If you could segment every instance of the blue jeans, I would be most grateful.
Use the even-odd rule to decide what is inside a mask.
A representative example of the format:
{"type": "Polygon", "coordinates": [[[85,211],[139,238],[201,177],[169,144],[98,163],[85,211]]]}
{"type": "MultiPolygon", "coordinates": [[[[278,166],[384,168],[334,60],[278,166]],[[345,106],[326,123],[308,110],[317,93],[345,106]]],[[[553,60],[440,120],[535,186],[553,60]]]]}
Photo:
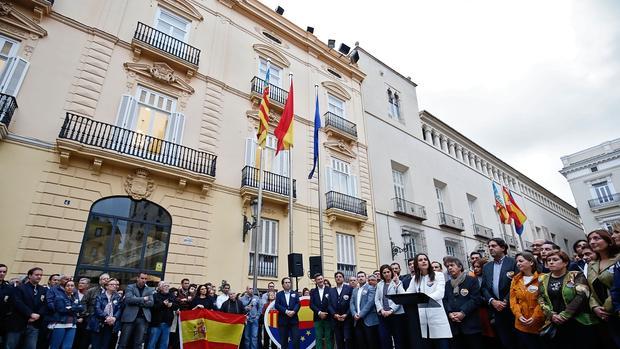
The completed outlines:
{"type": "Polygon", "coordinates": [[[76,331],[76,328],[56,328],[52,330],[50,341],[50,349],[71,349],[72,347],[76,331]]]}
{"type": "Polygon", "coordinates": [[[91,349],[108,349],[113,335],[113,330],[112,326],[108,326],[106,325],[101,328],[98,332],[89,331],[91,338],[91,349]]]}
{"type": "Polygon", "coordinates": [[[156,326],[150,327],[149,332],[149,339],[147,349],[167,349],[169,341],[170,327],[167,323],[162,323],[156,326]],[[156,345],[159,341],[159,346],[156,345]]]}
{"type": "Polygon", "coordinates": [[[5,337],[6,341],[6,349],[36,349],[39,331],[39,329],[32,326],[28,325],[26,329],[21,331],[15,332],[8,332],[5,337]],[[20,341],[23,337],[22,345],[20,347],[20,341]]]}
{"type": "Polygon", "coordinates": [[[140,348],[142,345],[146,331],[148,327],[148,323],[144,317],[138,317],[132,322],[123,322],[122,325],[121,332],[118,345],[118,349],[135,348],[140,348]]]}
{"type": "Polygon", "coordinates": [[[243,334],[244,338],[245,349],[258,349],[258,319],[254,320],[248,320],[246,323],[243,334]]]}

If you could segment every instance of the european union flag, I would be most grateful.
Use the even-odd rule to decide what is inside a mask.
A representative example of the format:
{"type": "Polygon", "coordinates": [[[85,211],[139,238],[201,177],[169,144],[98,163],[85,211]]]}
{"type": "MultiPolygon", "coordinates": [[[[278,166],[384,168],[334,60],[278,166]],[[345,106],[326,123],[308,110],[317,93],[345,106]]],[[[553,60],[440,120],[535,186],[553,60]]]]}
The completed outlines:
{"type": "Polygon", "coordinates": [[[314,156],[313,167],[307,179],[312,179],[317,165],[318,159],[319,153],[318,155],[319,149],[319,130],[321,127],[321,122],[319,109],[318,94],[316,96],[315,108],[314,129],[314,156]]]}

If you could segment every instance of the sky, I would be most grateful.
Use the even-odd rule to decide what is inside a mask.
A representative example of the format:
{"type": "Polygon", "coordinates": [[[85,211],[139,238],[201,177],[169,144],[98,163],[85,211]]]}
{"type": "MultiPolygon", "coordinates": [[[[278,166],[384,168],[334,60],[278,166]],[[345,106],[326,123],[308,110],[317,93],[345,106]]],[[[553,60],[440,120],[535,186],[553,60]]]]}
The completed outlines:
{"type": "Polygon", "coordinates": [[[356,41],[367,51],[418,84],[417,91],[420,110],[425,109],[527,176],[571,204],[575,204],[568,182],[558,171],[562,168],[560,157],[620,137],[620,2],[613,0],[526,0],[514,1],[482,0],[394,0],[385,2],[341,0],[337,1],[261,0],[274,10],[279,5],[285,9],[284,16],[302,28],[313,26],[320,40],[336,39],[336,47],[343,43],[353,47],[356,41]]]}

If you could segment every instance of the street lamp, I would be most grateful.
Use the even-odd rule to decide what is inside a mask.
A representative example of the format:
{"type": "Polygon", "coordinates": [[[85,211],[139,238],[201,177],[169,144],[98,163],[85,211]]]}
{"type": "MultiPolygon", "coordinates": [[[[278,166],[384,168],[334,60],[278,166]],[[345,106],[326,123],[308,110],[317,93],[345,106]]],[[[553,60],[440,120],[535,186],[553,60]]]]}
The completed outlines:
{"type": "Polygon", "coordinates": [[[243,220],[243,226],[242,241],[245,242],[247,234],[253,229],[257,226],[257,219],[258,201],[255,197],[254,199],[252,199],[250,203],[250,207],[252,212],[252,222],[250,222],[245,214],[244,213],[243,220]]]}
{"type": "Polygon", "coordinates": [[[410,252],[415,252],[413,251],[409,251],[413,249],[411,243],[411,234],[408,232],[404,231],[401,235],[403,242],[404,246],[402,248],[398,246],[391,240],[390,241],[391,245],[392,259],[394,259],[397,254],[405,252],[404,253],[406,254],[410,252]]]}

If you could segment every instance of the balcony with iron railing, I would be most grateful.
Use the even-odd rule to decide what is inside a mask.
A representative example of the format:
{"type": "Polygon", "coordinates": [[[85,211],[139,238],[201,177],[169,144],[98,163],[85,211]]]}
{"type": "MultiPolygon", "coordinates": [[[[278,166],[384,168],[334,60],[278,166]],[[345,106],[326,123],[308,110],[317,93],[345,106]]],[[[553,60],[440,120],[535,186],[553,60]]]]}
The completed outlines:
{"type": "MultiPolygon", "coordinates": [[[[107,161],[123,165],[147,169],[179,180],[179,185],[185,185],[188,181],[206,185],[210,184],[215,178],[217,156],[212,154],[194,149],[117,126],[98,121],[68,112],[62,125],[57,141],[60,156],[61,164],[67,166],[71,155],[93,159],[95,170],[107,161]]],[[[203,191],[207,189],[203,185],[203,191]]]]}
{"type": "MultiPolygon", "coordinates": [[[[288,97],[288,92],[285,90],[275,85],[270,83],[269,86],[269,99],[271,108],[278,111],[282,111],[288,97]]],[[[266,81],[256,76],[255,75],[251,81],[251,87],[250,100],[257,105],[260,105],[263,93],[267,83],[266,81]]]]}
{"type": "Polygon", "coordinates": [[[132,42],[132,47],[135,53],[139,55],[146,53],[153,55],[157,58],[164,58],[174,66],[181,67],[188,69],[188,75],[192,75],[198,70],[201,50],[188,44],[183,41],[162,32],[141,22],[138,22],[132,42]]]}
{"type": "Polygon", "coordinates": [[[476,223],[474,223],[473,226],[474,236],[480,237],[482,238],[489,239],[493,238],[493,231],[492,229],[476,223]]]}
{"type": "Polygon", "coordinates": [[[341,193],[333,191],[326,192],[326,213],[330,223],[337,219],[341,219],[354,222],[361,223],[367,220],[367,204],[366,200],[341,193]]]}
{"type": "Polygon", "coordinates": [[[343,273],[345,278],[345,280],[347,280],[352,276],[356,276],[356,265],[353,264],[337,263],[337,271],[339,271],[343,273]]]}
{"type": "MultiPolygon", "coordinates": [[[[289,189],[289,177],[267,171],[263,171],[263,200],[288,205],[289,189]]],[[[241,195],[247,203],[258,194],[259,182],[259,169],[251,166],[245,166],[242,170],[241,191],[241,195]]],[[[296,199],[296,180],[293,178],[293,198],[296,199]]]]}
{"type": "Polygon", "coordinates": [[[8,128],[14,113],[18,106],[15,97],[5,94],[0,93],[0,140],[4,139],[8,134],[8,128]]]}
{"type": "Polygon", "coordinates": [[[504,234],[504,239],[509,246],[514,247],[518,247],[518,244],[516,239],[511,235],[506,234],[505,236],[504,234]]]}
{"type": "Polygon", "coordinates": [[[392,199],[394,206],[394,213],[407,216],[418,220],[423,221],[427,219],[426,211],[424,206],[411,202],[401,198],[396,197],[392,199]]]}
{"type": "Polygon", "coordinates": [[[465,230],[465,225],[464,227],[463,219],[452,215],[441,212],[438,215],[439,226],[441,227],[445,227],[453,229],[458,231],[461,232],[465,230]]]}
{"type": "MultiPolygon", "coordinates": [[[[263,254],[259,253],[258,258],[258,269],[257,273],[259,277],[278,278],[278,256],[263,254]]],[[[254,271],[254,253],[250,251],[249,255],[250,259],[248,275],[253,275],[254,271]]]]}
{"type": "Polygon", "coordinates": [[[620,192],[615,194],[606,195],[598,198],[589,200],[588,203],[592,211],[599,211],[603,209],[611,208],[613,207],[620,206],[620,192]]]}
{"type": "Polygon", "coordinates": [[[343,138],[348,141],[357,141],[357,131],[356,124],[342,117],[330,112],[324,113],[325,123],[324,130],[326,131],[328,136],[338,136],[343,138]]]}

